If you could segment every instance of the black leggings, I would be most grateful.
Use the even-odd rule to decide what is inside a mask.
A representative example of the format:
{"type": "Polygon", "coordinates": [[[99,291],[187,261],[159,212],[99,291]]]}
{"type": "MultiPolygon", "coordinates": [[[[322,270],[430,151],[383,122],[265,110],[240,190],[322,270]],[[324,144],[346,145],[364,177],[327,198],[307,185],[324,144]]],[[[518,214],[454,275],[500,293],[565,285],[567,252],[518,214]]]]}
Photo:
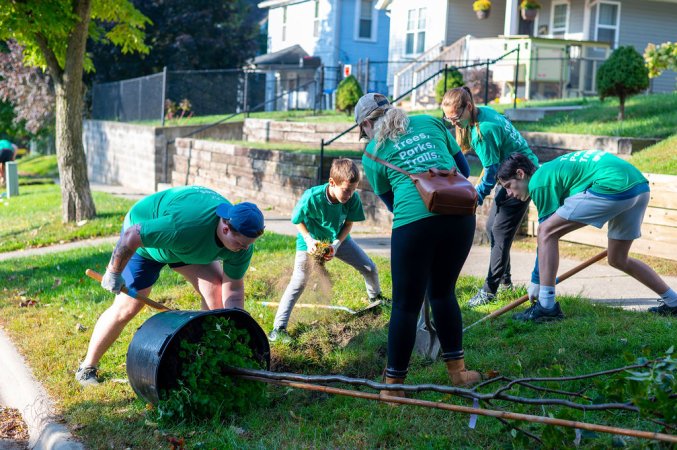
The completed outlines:
{"type": "Polygon", "coordinates": [[[445,359],[457,359],[463,357],[462,342],[462,320],[461,313],[456,297],[455,288],[458,277],[472,245],[475,228],[475,216],[461,216],[439,215],[419,220],[393,230],[391,245],[391,269],[393,284],[393,307],[388,336],[388,361],[386,371],[387,376],[397,378],[406,376],[411,354],[415,343],[417,320],[427,290],[435,324],[445,359]]]}
{"type": "Polygon", "coordinates": [[[510,250],[517,231],[529,207],[529,201],[522,201],[516,198],[507,196],[507,192],[502,186],[496,193],[486,226],[487,233],[491,242],[490,264],[483,288],[484,291],[496,294],[500,282],[511,283],[510,250]]]}

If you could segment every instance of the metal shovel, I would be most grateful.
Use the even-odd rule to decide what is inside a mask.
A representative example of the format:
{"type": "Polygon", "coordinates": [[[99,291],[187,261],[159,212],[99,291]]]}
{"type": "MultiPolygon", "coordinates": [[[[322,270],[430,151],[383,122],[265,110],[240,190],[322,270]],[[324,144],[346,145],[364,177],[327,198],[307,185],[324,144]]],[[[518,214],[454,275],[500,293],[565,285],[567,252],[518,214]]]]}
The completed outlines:
{"type": "Polygon", "coordinates": [[[431,313],[428,295],[427,292],[419,316],[419,320],[417,325],[416,338],[414,349],[417,353],[428,359],[434,360],[438,357],[441,347],[434,324],[431,319],[431,313]]]}

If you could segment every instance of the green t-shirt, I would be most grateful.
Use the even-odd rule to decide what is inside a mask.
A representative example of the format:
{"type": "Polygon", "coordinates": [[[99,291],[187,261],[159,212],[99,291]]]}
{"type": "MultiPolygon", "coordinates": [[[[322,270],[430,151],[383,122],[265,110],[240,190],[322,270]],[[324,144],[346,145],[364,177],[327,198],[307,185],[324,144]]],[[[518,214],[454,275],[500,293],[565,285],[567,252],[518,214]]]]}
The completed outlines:
{"type": "Polygon", "coordinates": [[[589,189],[593,192],[601,194],[615,194],[624,192],[640,184],[648,182],[641,172],[631,164],[612,154],[597,150],[590,150],[566,154],[552,161],[543,164],[533,175],[528,186],[530,195],[538,211],[539,220],[547,217],[553,213],[563,204],[565,199],[589,189]]]}
{"type": "Polygon", "coordinates": [[[478,117],[480,130],[482,134],[481,140],[476,127],[471,125],[471,145],[481,162],[483,167],[489,167],[502,162],[514,153],[520,153],[526,156],[538,167],[539,164],[538,159],[529,147],[525,139],[514,127],[507,119],[490,107],[479,107],[478,117]]]}
{"type": "MultiPolygon", "coordinates": [[[[304,223],[312,237],[317,240],[326,241],[332,241],[336,239],[346,221],[358,222],[366,220],[359,195],[356,191],[345,204],[339,203],[331,203],[327,196],[328,183],[326,183],[306,190],[294,208],[291,221],[295,224],[304,223]]],[[[307,251],[307,246],[302,235],[298,232],[296,251],[307,251]]],[[[347,236],[346,240],[351,238],[347,236]]]]}
{"type": "Polygon", "coordinates": [[[0,140],[0,151],[7,150],[14,150],[14,148],[11,142],[3,139],[4,140],[0,140]]]}
{"type": "MultiPolygon", "coordinates": [[[[399,138],[398,142],[386,141],[376,153],[376,141],[372,140],[364,151],[373,154],[411,173],[426,172],[429,168],[450,169],[456,167],[452,156],[461,151],[458,145],[440,120],[427,115],[411,116],[409,130],[399,138]]],[[[393,214],[393,228],[397,228],[415,221],[434,215],[426,207],[416,187],[409,177],[363,155],[362,161],[367,178],[377,196],[392,190],[394,197],[393,214]]]]}
{"type": "Polygon", "coordinates": [[[133,206],[125,219],[124,228],[137,224],[141,225],[140,236],[143,246],[136,251],[142,257],[163,263],[208,264],[222,259],[224,272],[232,279],[242,279],[248,267],[253,253],[253,245],[246,250],[234,252],[224,247],[217,238],[216,231],[220,219],[215,212],[218,205],[228,202],[223,196],[207,188],[196,186],[174,188],[153,194],[139,201],[133,206]]]}

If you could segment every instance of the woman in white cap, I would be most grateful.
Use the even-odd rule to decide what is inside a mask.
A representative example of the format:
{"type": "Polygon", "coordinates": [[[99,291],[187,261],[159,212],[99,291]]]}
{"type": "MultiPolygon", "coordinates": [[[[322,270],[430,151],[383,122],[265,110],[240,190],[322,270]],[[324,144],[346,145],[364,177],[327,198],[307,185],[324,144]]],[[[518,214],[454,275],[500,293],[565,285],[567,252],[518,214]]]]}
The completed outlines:
{"type": "MultiPolygon", "coordinates": [[[[455,167],[465,176],[469,176],[469,167],[458,145],[440,120],[427,115],[408,117],[405,112],[392,106],[384,95],[371,93],[360,98],[355,109],[355,119],[363,136],[370,139],[362,160],[367,178],[374,190],[394,214],[391,247],[391,267],[393,287],[393,306],[388,336],[388,358],[385,374],[386,384],[401,384],[405,379],[415,340],[418,315],[427,291],[445,362],[453,385],[466,386],[481,380],[479,372],[465,370],[462,341],[463,333],[461,312],[455,294],[456,281],[472,245],[475,228],[475,215],[438,215],[428,210],[410,178],[374,159],[376,157],[410,173],[421,173],[431,168],[448,169],[455,167]]],[[[383,395],[404,396],[403,391],[383,391],[383,395]]]]}

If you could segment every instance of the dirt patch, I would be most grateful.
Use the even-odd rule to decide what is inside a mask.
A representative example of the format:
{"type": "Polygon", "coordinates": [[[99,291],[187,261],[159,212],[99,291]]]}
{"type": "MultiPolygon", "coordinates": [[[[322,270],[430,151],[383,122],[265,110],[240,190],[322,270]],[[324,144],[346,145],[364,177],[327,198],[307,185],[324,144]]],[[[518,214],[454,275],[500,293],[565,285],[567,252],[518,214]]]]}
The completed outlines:
{"type": "Polygon", "coordinates": [[[16,446],[11,448],[27,448],[27,444],[29,437],[27,426],[18,410],[13,408],[7,408],[0,406],[0,442],[6,439],[10,439],[16,441],[16,446]]]}

